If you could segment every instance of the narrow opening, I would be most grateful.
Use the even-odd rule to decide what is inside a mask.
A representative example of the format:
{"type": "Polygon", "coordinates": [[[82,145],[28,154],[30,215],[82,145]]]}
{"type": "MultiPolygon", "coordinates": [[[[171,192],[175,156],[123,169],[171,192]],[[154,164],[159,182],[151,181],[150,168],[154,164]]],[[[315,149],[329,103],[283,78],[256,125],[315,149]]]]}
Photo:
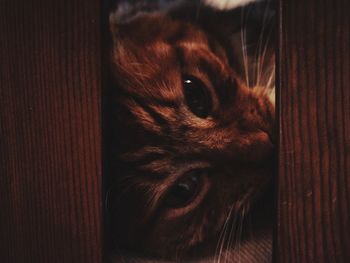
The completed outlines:
{"type": "Polygon", "coordinates": [[[166,261],[197,262],[271,262],[275,211],[274,193],[275,163],[275,55],[276,3],[272,0],[257,1],[231,0],[180,1],[168,0],[121,0],[110,3],[108,13],[109,19],[108,42],[106,54],[108,78],[104,105],[105,164],[104,183],[106,250],[108,262],[162,262],[166,261]]]}

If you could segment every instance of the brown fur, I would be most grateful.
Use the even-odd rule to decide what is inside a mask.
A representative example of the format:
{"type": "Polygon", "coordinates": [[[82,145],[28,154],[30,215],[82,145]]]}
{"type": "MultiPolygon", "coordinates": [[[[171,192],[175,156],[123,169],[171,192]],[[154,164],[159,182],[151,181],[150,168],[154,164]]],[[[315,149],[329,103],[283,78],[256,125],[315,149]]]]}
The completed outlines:
{"type": "Polygon", "coordinates": [[[115,137],[113,143],[115,150],[115,168],[116,186],[113,191],[110,209],[119,245],[148,253],[172,258],[179,255],[185,255],[208,240],[216,238],[229,214],[236,214],[246,207],[265,190],[272,176],[271,163],[273,153],[274,107],[267,97],[257,90],[247,87],[244,78],[230,62],[229,56],[224,45],[198,25],[160,13],[139,16],[123,24],[112,26],[114,42],[111,59],[112,73],[116,84],[113,97],[115,137]],[[192,202],[184,207],[170,208],[164,205],[164,199],[172,185],[188,171],[195,168],[205,169],[206,173],[201,180],[201,189],[192,202]],[[208,118],[199,118],[189,110],[185,100],[182,81],[184,75],[194,76],[203,82],[211,95],[213,106],[208,118]]]}

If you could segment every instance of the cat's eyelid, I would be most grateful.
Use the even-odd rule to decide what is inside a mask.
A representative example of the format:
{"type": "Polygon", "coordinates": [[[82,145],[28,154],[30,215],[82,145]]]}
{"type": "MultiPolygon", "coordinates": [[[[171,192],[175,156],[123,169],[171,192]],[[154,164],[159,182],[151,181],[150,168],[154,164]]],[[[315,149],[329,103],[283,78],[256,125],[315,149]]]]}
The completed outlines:
{"type": "Polygon", "coordinates": [[[197,160],[198,161],[192,161],[185,163],[181,161],[181,166],[180,163],[176,163],[176,162],[173,164],[177,169],[173,171],[173,172],[170,176],[164,177],[164,184],[165,182],[167,186],[169,186],[173,184],[181,178],[181,176],[182,176],[188,172],[195,169],[209,169],[211,168],[211,164],[209,163],[210,162],[197,160]]]}

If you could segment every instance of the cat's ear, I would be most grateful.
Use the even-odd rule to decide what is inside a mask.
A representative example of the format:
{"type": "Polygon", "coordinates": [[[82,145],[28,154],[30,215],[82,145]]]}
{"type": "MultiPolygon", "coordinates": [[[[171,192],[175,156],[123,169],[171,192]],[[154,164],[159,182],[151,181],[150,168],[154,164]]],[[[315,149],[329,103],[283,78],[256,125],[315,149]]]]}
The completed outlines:
{"type": "Polygon", "coordinates": [[[117,42],[121,40],[131,41],[135,43],[140,44],[151,42],[162,36],[171,30],[173,26],[168,19],[167,20],[163,13],[159,12],[145,13],[147,12],[142,12],[134,16],[129,19],[120,21],[116,21],[112,15],[110,18],[110,31],[114,40],[117,42]]]}
{"type": "Polygon", "coordinates": [[[215,0],[184,0],[169,9],[168,14],[175,19],[179,19],[188,21],[199,26],[208,32],[216,36],[222,35],[221,36],[227,39],[231,34],[244,32],[250,42],[257,42],[260,36],[274,33],[273,29],[276,22],[276,0],[270,0],[259,1],[255,0],[223,0],[219,1],[215,0]]]}
{"type": "Polygon", "coordinates": [[[216,9],[209,5],[205,5],[202,1],[195,0],[195,1],[184,0],[177,3],[170,7],[167,14],[174,19],[186,21],[202,28],[207,32],[226,33],[230,33],[237,32],[240,27],[240,20],[239,13],[238,9],[226,10],[220,10],[216,9]]]}
{"type": "Polygon", "coordinates": [[[197,25],[214,34],[224,33],[227,39],[227,33],[234,33],[246,29],[247,32],[258,33],[269,30],[275,21],[276,11],[276,0],[184,0],[177,2],[168,9],[168,14],[175,19],[185,20],[197,25]]]}

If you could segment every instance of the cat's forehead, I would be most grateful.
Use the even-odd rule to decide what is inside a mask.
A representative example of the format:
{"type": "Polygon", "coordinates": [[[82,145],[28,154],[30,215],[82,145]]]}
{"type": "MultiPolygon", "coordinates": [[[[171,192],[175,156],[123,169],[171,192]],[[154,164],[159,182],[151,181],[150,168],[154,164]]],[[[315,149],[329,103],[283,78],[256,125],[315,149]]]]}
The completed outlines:
{"type": "Polygon", "coordinates": [[[136,18],[124,24],[120,25],[116,33],[112,57],[113,73],[121,89],[126,89],[132,93],[136,92],[144,98],[157,96],[161,99],[171,96],[181,98],[181,90],[176,88],[180,81],[182,71],[190,69],[201,70],[201,67],[214,68],[216,72],[222,71],[223,63],[214,55],[209,46],[208,36],[200,29],[187,22],[177,20],[158,14],[148,14],[136,18]]]}

